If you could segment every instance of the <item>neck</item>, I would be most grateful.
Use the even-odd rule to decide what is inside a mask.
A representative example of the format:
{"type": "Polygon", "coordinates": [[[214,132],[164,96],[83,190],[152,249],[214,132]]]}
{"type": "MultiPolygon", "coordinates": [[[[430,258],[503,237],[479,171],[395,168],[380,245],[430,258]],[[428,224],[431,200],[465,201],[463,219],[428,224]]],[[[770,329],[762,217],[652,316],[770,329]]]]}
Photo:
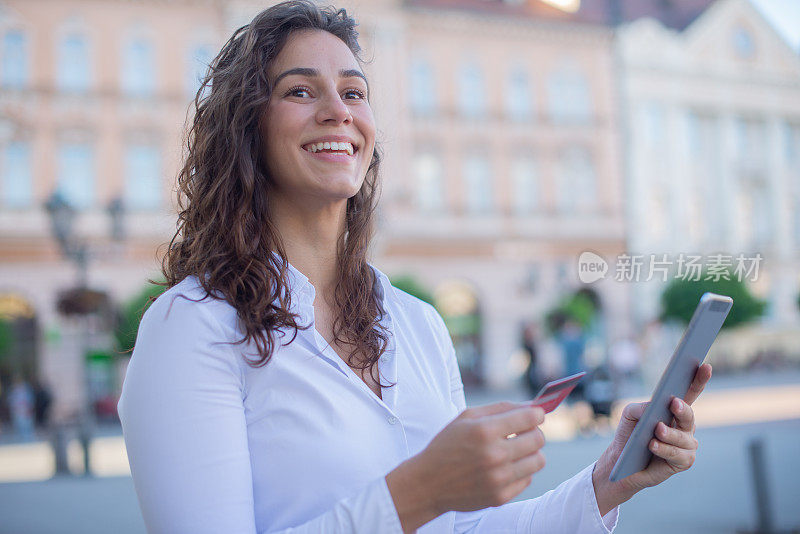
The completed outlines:
{"type": "Polygon", "coordinates": [[[283,242],[288,261],[297,269],[307,277],[314,287],[318,296],[331,295],[337,278],[337,242],[345,227],[346,199],[323,205],[313,203],[304,198],[297,201],[286,200],[282,197],[271,204],[271,213],[274,224],[283,242]]]}

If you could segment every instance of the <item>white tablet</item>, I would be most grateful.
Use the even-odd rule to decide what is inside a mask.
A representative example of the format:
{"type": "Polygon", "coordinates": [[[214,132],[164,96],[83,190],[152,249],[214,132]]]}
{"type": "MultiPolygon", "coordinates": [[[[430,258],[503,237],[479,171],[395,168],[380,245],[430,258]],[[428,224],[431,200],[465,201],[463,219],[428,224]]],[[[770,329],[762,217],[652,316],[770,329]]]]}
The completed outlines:
{"type": "Polygon", "coordinates": [[[630,436],[610,475],[610,481],[615,482],[646,468],[653,455],[647,446],[654,435],[655,428],[660,420],[669,426],[673,417],[669,405],[673,396],[683,399],[688,391],[697,370],[702,363],[722,326],[731,308],[733,301],[730,297],[706,292],[702,297],[652,396],[650,404],[645,410],[630,436]]]}

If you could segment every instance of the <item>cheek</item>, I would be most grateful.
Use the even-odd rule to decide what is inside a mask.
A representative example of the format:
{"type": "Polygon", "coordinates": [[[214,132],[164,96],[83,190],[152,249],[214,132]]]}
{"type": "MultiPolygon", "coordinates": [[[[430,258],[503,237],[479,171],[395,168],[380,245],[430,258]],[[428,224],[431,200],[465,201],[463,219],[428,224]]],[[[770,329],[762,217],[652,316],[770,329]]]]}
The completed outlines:
{"type": "Polygon", "coordinates": [[[366,121],[362,127],[361,130],[365,140],[364,152],[363,156],[368,164],[371,160],[375,144],[376,132],[375,124],[371,121],[366,121]]]}
{"type": "Polygon", "coordinates": [[[288,104],[280,101],[269,106],[264,116],[264,122],[267,126],[261,130],[264,134],[264,146],[269,148],[272,153],[276,155],[282,154],[288,146],[298,139],[302,131],[302,127],[303,117],[298,115],[297,110],[293,110],[288,104]]]}

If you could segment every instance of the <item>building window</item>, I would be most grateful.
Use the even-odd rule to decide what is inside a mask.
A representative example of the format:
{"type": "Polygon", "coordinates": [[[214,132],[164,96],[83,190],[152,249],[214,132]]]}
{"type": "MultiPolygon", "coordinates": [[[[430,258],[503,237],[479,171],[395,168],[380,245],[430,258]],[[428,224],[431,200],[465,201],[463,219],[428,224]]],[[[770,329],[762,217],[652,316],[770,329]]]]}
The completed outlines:
{"type": "Polygon", "coordinates": [[[59,151],[58,162],[59,166],[57,186],[58,191],[70,205],[78,209],[84,209],[90,207],[94,202],[95,185],[94,172],[94,154],[91,146],[84,143],[70,143],[62,145],[59,151]]]}
{"type": "Polygon", "coordinates": [[[795,173],[796,177],[800,171],[800,124],[787,124],[785,130],[785,146],[786,160],[791,171],[795,173]]]}
{"type": "Polygon", "coordinates": [[[663,106],[651,102],[644,106],[641,117],[642,123],[642,131],[645,145],[650,149],[662,150],[665,137],[665,119],[663,106]]]}
{"type": "Polygon", "coordinates": [[[752,59],[755,55],[755,43],[752,33],[744,27],[739,26],[734,29],[732,37],[734,49],[737,56],[743,59],[752,59]]]}
{"type": "Polygon", "coordinates": [[[28,142],[17,141],[7,144],[3,153],[2,170],[2,205],[9,208],[23,208],[31,206],[33,201],[33,196],[30,147],[28,142]]]}
{"type": "Polygon", "coordinates": [[[796,247],[800,248],[800,185],[796,181],[793,187],[791,205],[791,210],[793,214],[793,230],[796,247]]]}
{"type": "Polygon", "coordinates": [[[60,39],[57,52],[57,85],[62,91],[77,92],[83,92],[88,91],[90,84],[90,72],[89,45],[85,36],[80,33],[71,32],[65,35],[60,39]]]}
{"type": "Polygon", "coordinates": [[[474,213],[487,212],[493,207],[493,193],[489,166],[487,158],[481,155],[469,155],[463,159],[465,165],[464,172],[466,191],[466,207],[468,212],[474,213]]]}
{"type": "Polygon", "coordinates": [[[690,174],[689,186],[686,192],[690,219],[689,231],[698,243],[707,239],[715,243],[728,231],[718,205],[714,200],[722,180],[720,130],[718,118],[713,115],[691,112],[688,117],[690,154],[689,163],[690,174]]]}
{"type": "Polygon", "coordinates": [[[741,226],[743,244],[745,248],[761,251],[772,241],[773,229],[773,211],[769,196],[770,191],[768,186],[764,180],[741,178],[738,185],[738,213],[741,226]]]}
{"type": "Polygon", "coordinates": [[[566,213],[570,213],[574,211],[588,211],[593,209],[597,206],[596,199],[597,189],[595,169],[590,151],[584,147],[570,147],[562,152],[559,160],[557,185],[558,189],[558,201],[560,210],[566,213]]]}
{"type": "Polygon", "coordinates": [[[11,88],[22,88],[28,83],[28,40],[26,35],[20,30],[9,30],[4,34],[2,42],[2,85],[11,88]]]}
{"type": "Polygon", "coordinates": [[[740,118],[735,121],[736,141],[736,148],[737,154],[745,168],[750,170],[763,169],[766,165],[767,158],[766,129],[766,124],[763,120],[740,118]]]}
{"type": "Polygon", "coordinates": [[[459,104],[461,112],[466,116],[473,117],[479,116],[485,114],[486,93],[483,75],[480,68],[477,64],[470,62],[462,65],[459,75],[459,104]]]}
{"type": "Polygon", "coordinates": [[[591,100],[588,82],[583,74],[576,65],[568,63],[561,66],[548,77],[548,96],[549,112],[553,121],[557,123],[580,122],[588,122],[591,117],[591,100]]]}
{"type": "Polygon", "coordinates": [[[162,192],[161,160],[158,148],[151,145],[136,144],[127,147],[125,158],[125,205],[134,210],[155,210],[161,206],[162,192]]]}
{"type": "Polygon", "coordinates": [[[148,96],[154,94],[156,83],[155,60],[153,47],[149,40],[143,37],[135,37],[128,40],[124,46],[122,62],[122,89],[124,93],[133,96],[148,96]]]}
{"type": "MultiPolygon", "coordinates": [[[[786,151],[786,158],[789,174],[789,176],[797,177],[800,176],[800,124],[787,124],[785,129],[786,151]]],[[[800,180],[795,179],[791,181],[791,201],[790,208],[793,214],[793,230],[796,246],[800,249],[800,180]]]]}
{"type": "Polygon", "coordinates": [[[441,161],[439,157],[432,153],[423,153],[415,155],[414,166],[414,172],[416,179],[416,196],[417,204],[420,210],[431,212],[442,209],[444,205],[443,171],[441,161]]]}
{"type": "Polygon", "coordinates": [[[410,83],[411,94],[410,94],[412,110],[415,114],[423,115],[430,114],[435,110],[436,104],[436,85],[432,69],[430,63],[425,59],[421,57],[414,57],[411,62],[410,83]]]}
{"type": "Polygon", "coordinates": [[[208,70],[209,65],[214,58],[214,48],[210,45],[201,45],[195,47],[190,51],[187,63],[188,66],[185,87],[188,94],[193,96],[197,93],[208,70]]]}
{"type": "Polygon", "coordinates": [[[511,162],[511,177],[513,192],[513,209],[518,214],[524,214],[532,212],[538,207],[539,201],[539,193],[535,165],[532,157],[518,157],[511,162]]]}
{"type": "Polygon", "coordinates": [[[669,197],[669,191],[658,183],[654,183],[648,190],[649,205],[647,209],[647,215],[649,234],[651,238],[657,241],[664,238],[668,224],[669,218],[667,200],[669,197]]]}
{"type": "Polygon", "coordinates": [[[507,86],[507,94],[505,99],[506,105],[506,112],[510,119],[516,121],[524,121],[529,119],[532,115],[532,103],[530,86],[528,76],[524,69],[518,66],[511,70],[508,77],[507,86]]]}
{"type": "Polygon", "coordinates": [[[772,220],[774,212],[770,197],[767,136],[766,121],[754,118],[740,118],[735,122],[736,145],[736,181],[738,185],[738,199],[741,229],[741,234],[745,247],[763,247],[771,242],[774,225],[772,220]]]}

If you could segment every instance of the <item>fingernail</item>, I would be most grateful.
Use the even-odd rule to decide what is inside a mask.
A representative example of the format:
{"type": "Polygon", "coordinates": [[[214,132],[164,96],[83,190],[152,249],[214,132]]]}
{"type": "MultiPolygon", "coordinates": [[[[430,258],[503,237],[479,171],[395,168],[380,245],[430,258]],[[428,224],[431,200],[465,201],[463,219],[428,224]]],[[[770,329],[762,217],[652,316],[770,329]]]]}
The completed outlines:
{"type": "Polygon", "coordinates": [[[677,407],[676,405],[676,410],[679,412],[683,410],[684,404],[680,399],[676,399],[677,407]]]}
{"type": "Polygon", "coordinates": [[[657,450],[658,448],[658,443],[657,441],[653,441],[652,448],[653,450],[657,450]]]}

